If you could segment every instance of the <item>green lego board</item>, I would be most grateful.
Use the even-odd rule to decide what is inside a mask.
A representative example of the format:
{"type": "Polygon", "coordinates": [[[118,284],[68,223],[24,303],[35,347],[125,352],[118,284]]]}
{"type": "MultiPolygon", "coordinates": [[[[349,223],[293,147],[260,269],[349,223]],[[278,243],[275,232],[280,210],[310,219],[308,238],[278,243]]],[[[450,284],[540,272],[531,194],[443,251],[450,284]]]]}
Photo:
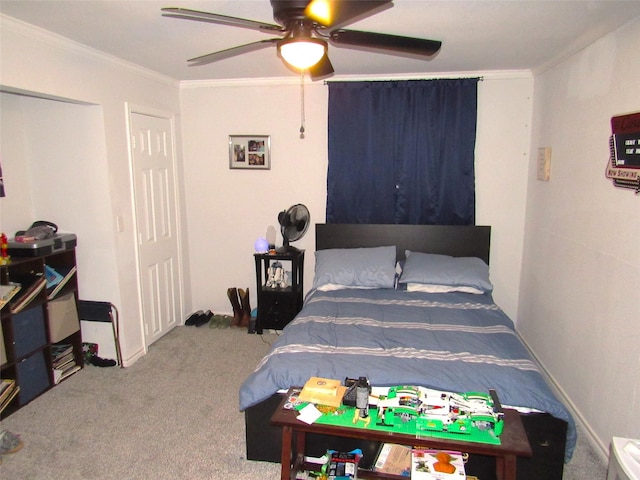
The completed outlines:
{"type": "MultiPolygon", "coordinates": [[[[419,430],[416,425],[416,420],[413,418],[405,422],[399,420],[394,426],[379,425],[377,422],[377,408],[370,409],[369,414],[370,422],[366,425],[362,419],[354,423],[354,417],[357,411],[356,407],[345,406],[343,405],[333,413],[325,413],[314,423],[344,427],[357,428],[406,434],[418,438],[437,438],[488,444],[497,445],[501,444],[500,438],[494,434],[493,429],[483,430],[472,428],[469,433],[454,433],[445,431],[419,430]]],[[[296,407],[298,410],[307,404],[304,403],[296,407]]]]}

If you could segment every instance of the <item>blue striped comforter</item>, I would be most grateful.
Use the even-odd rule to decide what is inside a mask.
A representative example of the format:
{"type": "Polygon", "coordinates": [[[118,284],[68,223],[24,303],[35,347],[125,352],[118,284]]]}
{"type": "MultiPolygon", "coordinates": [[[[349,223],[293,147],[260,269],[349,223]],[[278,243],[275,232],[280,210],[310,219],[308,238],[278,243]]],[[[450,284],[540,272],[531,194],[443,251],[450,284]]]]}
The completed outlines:
{"type": "Polygon", "coordinates": [[[303,384],[312,376],[340,379],[366,376],[375,386],[389,386],[402,384],[417,385],[449,391],[485,391],[494,387],[504,405],[531,408],[549,413],[569,423],[566,458],[570,458],[576,442],[575,426],[569,412],[550,390],[533,359],[516,334],[512,322],[493,301],[492,296],[461,293],[431,294],[390,289],[355,290],[349,289],[327,292],[315,291],[307,297],[303,310],[287,327],[240,389],[240,411],[266,399],[279,390],[303,384]]]}

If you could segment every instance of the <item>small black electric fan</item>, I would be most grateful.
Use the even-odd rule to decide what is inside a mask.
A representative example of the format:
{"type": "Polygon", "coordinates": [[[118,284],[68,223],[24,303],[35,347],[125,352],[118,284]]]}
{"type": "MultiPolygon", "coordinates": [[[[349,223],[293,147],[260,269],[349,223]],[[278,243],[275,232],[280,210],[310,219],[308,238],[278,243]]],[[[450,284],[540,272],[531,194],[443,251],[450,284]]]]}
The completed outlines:
{"type": "Polygon", "coordinates": [[[277,249],[278,253],[285,253],[298,250],[297,248],[290,245],[290,242],[294,242],[302,238],[308,229],[310,221],[310,214],[308,208],[302,204],[296,204],[283,211],[278,214],[278,221],[280,225],[283,239],[283,246],[277,249]]]}

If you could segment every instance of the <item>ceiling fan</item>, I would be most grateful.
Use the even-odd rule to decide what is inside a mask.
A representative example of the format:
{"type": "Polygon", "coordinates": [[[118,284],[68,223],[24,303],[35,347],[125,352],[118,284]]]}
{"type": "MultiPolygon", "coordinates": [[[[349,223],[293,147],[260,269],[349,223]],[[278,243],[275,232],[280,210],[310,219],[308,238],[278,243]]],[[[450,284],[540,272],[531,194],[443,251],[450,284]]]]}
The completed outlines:
{"type": "Polygon", "coordinates": [[[325,77],[335,72],[328,55],[327,43],[355,48],[364,48],[384,51],[400,55],[412,55],[429,58],[436,54],[442,45],[440,41],[387,34],[344,29],[340,27],[393,6],[392,0],[270,0],[277,24],[267,23],[213,13],[175,7],[162,8],[163,16],[248,28],[269,33],[278,33],[281,37],[262,40],[211,53],[190,59],[190,65],[195,66],[203,65],[253,51],[273,45],[277,46],[279,55],[290,65],[299,70],[308,70],[313,79],[325,77]]]}

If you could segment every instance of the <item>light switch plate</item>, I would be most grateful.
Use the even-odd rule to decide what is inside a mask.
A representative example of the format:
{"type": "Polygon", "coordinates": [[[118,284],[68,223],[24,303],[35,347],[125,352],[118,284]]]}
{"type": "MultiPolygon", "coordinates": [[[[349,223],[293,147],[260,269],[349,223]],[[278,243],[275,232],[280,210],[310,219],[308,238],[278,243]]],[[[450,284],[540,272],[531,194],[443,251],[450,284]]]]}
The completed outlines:
{"type": "Polygon", "coordinates": [[[542,147],[538,149],[537,166],[537,179],[543,181],[550,181],[550,173],[551,151],[551,147],[542,147]]]}

